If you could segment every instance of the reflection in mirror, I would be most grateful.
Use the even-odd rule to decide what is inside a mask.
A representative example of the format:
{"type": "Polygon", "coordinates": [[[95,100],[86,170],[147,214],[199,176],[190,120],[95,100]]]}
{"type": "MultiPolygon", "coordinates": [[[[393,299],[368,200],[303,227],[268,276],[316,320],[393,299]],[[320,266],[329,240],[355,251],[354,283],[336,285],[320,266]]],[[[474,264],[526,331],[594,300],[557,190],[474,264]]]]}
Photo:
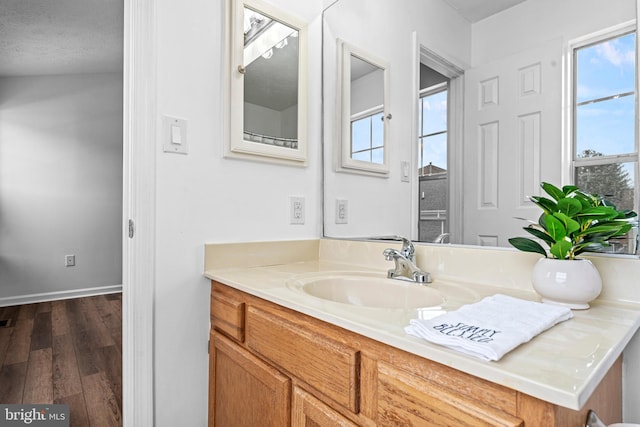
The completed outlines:
{"type": "Polygon", "coordinates": [[[244,7],[244,138],[249,141],[280,146],[297,150],[298,63],[298,31],[249,8],[244,7]]]}
{"type": "MultiPolygon", "coordinates": [[[[392,142],[385,151],[390,163],[389,179],[372,183],[357,181],[325,167],[325,234],[332,237],[402,234],[432,242],[435,234],[451,233],[446,242],[509,247],[507,238],[524,234],[519,217],[535,221],[541,212],[527,198],[539,194],[541,180],[561,185],[575,183],[616,199],[618,205],[638,210],[639,159],[636,103],[637,79],[635,46],[627,48],[617,36],[636,35],[636,0],[623,0],[605,5],[597,0],[567,0],[560,3],[552,0],[518,1],[495,15],[464,16],[464,3],[454,10],[446,0],[429,2],[406,0],[401,6],[387,0],[337,0],[323,17],[323,43],[328,53],[340,37],[387,59],[394,71],[389,101],[394,113],[394,126],[390,129],[392,142]],[[450,78],[451,86],[447,96],[446,157],[437,157],[444,141],[425,150],[425,137],[444,138],[444,129],[424,129],[419,125],[423,117],[416,105],[424,106],[425,86],[419,85],[421,62],[450,78]],[[588,95],[584,83],[573,80],[591,77],[579,71],[579,48],[590,49],[596,57],[582,62],[609,69],[601,81],[609,84],[592,86],[588,95]],[[423,181],[439,175],[448,177],[449,198],[421,188],[423,181]],[[428,51],[463,73],[459,79],[423,60],[422,51],[428,51]],[[349,224],[338,224],[332,212],[335,199],[349,200],[349,224]],[[404,185],[404,165],[411,162],[411,185],[404,185]],[[366,7],[377,11],[363,19],[350,19],[366,7]],[[422,207],[422,198],[444,202],[444,206],[422,207]],[[433,230],[422,232],[420,221],[433,220],[433,230]],[[606,184],[616,173],[624,186],[613,186],[606,184]],[[601,113],[608,104],[620,106],[615,113],[601,113]],[[592,143],[597,136],[602,144],[597,150],[592,143]]],[[[330,55],[325,55],[323,69],[325,108],[331,108],[333,81],[340,72],[330,55]]],[[[609,249],[616,253],[637,253],[637,233],[609,249]]],[[[325,113],[325,149],[331,152],[333,141],[327,140],[335,125],[325,113]]]]}
{"type": "Polygon", "coordinates": [[[387,134],[386,130],[388,120],[391,116],[386,111],[385,97],[388,90],[388,66],[382,61],[340,40],[338,49],[342,62],[342,81],[340,95],[342,108],[339,113],[339,118],[341,125],[338,139],[341,149],[336,151],[341,153],[338,170],[366,173],[388,174],[388,158],[386,154],[387,134]]]}
{"type": "Polygon", "coordinates": [[[384,164],[384,119],[383,115],[384,103],[384,70],[352,54],[350,62],[351,71],[350,75],[351,89],[350,93],[351,107],[350,115],[351,131],[350,157],[354,160],[379,164],[384,164]]]}
{"type": "Polygon", "coordinates": [[[232,74],[232,106],[231,153],[251,154],[304,162],[306,158],[306,94],[305,61],[306,55],[301,47],[305,47],[305,35],[300,23],[293,23],[294,19],[283,15],[267,5],[251,1],[235,0],[233,21],[236,25],[233,30],[234,40],[234,54],[231,62],[232,74]]]}
{"type": "Polygon", "coordinates": [[[418,108],[418,169],[419,191],[418,195],[419,215],[418,240],[425,242],[443,242],[450,238],[448,218],[449,183],[448,176],[447,147],[448,123],[447,116],[449,79],[422,64],[420,70],[420,94],[418,108]]]}

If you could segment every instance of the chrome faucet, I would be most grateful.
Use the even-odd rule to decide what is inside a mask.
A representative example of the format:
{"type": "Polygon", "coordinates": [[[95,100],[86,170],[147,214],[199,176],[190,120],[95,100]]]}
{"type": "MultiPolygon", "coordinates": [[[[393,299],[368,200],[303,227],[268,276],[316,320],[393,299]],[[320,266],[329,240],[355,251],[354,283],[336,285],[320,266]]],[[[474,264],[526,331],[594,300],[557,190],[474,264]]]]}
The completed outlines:
{"type": "Polygon", "coordinates": [[[403,237],[398,236],[402,241],[402,247],[400,251],[392,248],[385,249],[383,253],[386,260],[395,262],[395,268],[388,270],[387,278],[390,278],[415,281],[417,283],[431,283],[432,281],[430,274],[419,269],[415,263],[415,247],[411,241],[403,237]]]}
{"type": "Polygon", "coordinates": [[[445,232],[440,234],[434,239],[433,243],[444,243],[444,241],[449,239],[450,237],[450,233],[445,232]]]}

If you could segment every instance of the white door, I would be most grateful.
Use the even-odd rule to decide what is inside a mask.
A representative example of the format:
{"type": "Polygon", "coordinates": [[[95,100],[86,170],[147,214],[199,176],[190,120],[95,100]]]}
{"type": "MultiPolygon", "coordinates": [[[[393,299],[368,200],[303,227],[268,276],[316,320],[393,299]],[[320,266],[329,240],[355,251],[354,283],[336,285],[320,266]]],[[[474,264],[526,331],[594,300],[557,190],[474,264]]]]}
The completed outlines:
{"type": "Polygon", "coordinates": [[[526,224],[514,217],[522,217],[537,221],[541,211],[527,199],[529,195],[540,195],[540,181],[546,181],[560,185],[562,154],[561,104],[562,98],[562,40],[555,40],[541,47],[518,53],[500,60],[468,70],[465,74],[465,122],[463,174],[464,199],[463,231],[465,244],[492,246],[509,246],[507,238],[528,234],[521,229],[526,224]]]}

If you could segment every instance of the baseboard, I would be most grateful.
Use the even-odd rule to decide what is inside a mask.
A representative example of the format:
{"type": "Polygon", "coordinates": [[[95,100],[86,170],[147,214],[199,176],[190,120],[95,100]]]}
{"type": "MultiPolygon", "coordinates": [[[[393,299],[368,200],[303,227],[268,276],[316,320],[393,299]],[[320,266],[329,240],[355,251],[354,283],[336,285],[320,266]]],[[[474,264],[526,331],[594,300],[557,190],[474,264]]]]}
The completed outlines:
{"type": "Polygon", "coordinates": [[[122,285],[114,285],[112,286],[108,286],[62,291],[17,296],[0,298],[0,307],[37,303],[49,301],[77,298],[108,294],[118,293],[122,292],[122,285]]]}

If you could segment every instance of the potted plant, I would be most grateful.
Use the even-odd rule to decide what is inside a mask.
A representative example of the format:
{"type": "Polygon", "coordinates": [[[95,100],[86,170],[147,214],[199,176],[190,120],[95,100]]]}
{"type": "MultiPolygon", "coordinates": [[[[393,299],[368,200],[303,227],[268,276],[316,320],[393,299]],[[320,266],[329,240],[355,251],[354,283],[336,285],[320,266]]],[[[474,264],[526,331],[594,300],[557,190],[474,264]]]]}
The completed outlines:
{"type": "Polygon", "coordinates": [[[532,280],[534,288],[543,297],[543,301],[559,303],[575,308],[589,308],[588,303],[599,295],[601,288],[601,280],[597,271],[590,261],[576,257],[586,251],[597,251],[608,245],[610,239],[627,234],[633,226],[628,219],[638,216],[635,212],[628,210],[619,210],[600,196],[587,193],[572,185],[559,188],[549,183],[544,182],[540,185],[549,197],[531,195],[530,200],[543,210],[537,223],[532,222],[523,229],[548,246],[548,252],[538,241],[524,237],[516,237],[509,239],[510,244],[521,251],[538,253],[544,256],[534,267],[532,280]],[[583,295],[572,295],[580,291],[583,295]]]}

